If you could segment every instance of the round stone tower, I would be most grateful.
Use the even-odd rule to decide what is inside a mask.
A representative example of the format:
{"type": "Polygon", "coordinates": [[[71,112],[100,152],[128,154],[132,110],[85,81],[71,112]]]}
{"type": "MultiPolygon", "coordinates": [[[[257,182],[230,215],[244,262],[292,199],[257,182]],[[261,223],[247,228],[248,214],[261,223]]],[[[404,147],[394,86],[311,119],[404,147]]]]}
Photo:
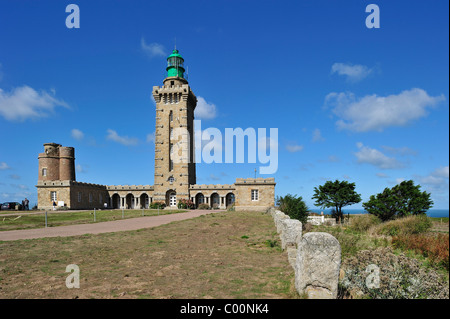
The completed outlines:
{"type": "Polygon", "coordinates": [[[59,150],[60,144],[52,143],[44,143],[44,153],[40,153],[38,157],[39,163],[39,174],[38,181],[51,181],[60,179],[60,163],[59,150]]]}
{"type": "Polygon", "coordinates": [[[59,166],[59,179],[62,180],[68,180],[75,181],[75,159],[74,152],[75,152],[73,147],[59,147],[59,155],[60,159],[59,166]]]}

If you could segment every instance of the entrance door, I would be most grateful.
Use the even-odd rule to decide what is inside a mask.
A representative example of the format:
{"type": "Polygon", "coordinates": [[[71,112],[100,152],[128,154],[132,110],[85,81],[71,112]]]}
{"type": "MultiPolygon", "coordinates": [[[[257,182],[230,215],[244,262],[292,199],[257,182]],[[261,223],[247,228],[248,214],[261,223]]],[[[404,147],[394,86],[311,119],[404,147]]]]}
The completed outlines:
{"type": "Polygon", "coordinates": [[[176,193],[171,193],[169,196],[169,206],[174,207],[176,206],[176,193]]]}

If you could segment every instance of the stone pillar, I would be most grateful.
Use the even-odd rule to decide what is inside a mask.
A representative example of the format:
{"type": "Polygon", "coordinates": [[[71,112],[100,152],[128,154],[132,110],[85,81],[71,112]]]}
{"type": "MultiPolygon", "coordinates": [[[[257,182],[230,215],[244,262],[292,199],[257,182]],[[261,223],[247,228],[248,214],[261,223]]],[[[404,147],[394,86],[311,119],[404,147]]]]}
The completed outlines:
{"type": "Polygon", "coordinates": [[[330,234],[322,232],[311,232],[304,235],[297,248],[297,254],[295,262],[295,287],[300,295],[306,294],[309,299],[337,299],[339,273],[341,262],[341,248],[337,239],[330,234]]]}
{"type": "Polygon", "coordinates": [[[137,209],[141,208],[139,207],[140,205],[140,197],[135,197],[135,207],[133,208],[137,209]]]}
{"type": "Polygon", "coordinates": [[[302,224],[299,220],[293,219],[286,219],[281,219],[281,241],[282,249],[286,251],[286,248],[290,246],[295,247],[299,244],[302,238],[302,224]]]}

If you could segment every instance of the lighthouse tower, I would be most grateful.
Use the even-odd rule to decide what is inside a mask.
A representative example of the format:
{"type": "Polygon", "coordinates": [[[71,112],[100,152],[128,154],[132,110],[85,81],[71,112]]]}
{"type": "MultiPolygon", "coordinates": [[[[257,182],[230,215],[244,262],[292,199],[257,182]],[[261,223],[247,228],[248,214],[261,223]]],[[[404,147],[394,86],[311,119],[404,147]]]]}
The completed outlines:
{"type": "Polygon", "coordinates": [[[167,59],[167,76],[163,81],[163,86],[154,86],[152,93],[156,103],[155,157],[154,201],[164,201],[168,207],[176,207],[179,199],[189,199],[189,185],[196,183],[196,175],[194,159],[194,115],[197,99],[185,78],[184,59],[175,48],[172,53],[167,59]]]}

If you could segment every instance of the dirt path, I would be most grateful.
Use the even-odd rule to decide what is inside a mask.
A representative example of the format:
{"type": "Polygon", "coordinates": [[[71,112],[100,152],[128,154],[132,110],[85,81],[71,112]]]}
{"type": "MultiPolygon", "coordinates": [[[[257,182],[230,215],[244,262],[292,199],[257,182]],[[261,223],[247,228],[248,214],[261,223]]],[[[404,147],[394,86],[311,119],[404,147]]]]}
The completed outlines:
{"type": "Polygon", "coordinates": [[[149,228],[158,226],[172,222],[196,217],[207,214],[208,214],[220,211],[202,210],[196,210],[183,213],[155,216],[133,218],[121,220],[88,224],[83,224],[66,226],[32,229],[5,231],[0,232],[0,241],[10,241],[24,239],[29,239],[49,237],[61,237],[74,236],[88,234],[95,234],[122,231],[136,230],[144,228],[149,228]]]}

